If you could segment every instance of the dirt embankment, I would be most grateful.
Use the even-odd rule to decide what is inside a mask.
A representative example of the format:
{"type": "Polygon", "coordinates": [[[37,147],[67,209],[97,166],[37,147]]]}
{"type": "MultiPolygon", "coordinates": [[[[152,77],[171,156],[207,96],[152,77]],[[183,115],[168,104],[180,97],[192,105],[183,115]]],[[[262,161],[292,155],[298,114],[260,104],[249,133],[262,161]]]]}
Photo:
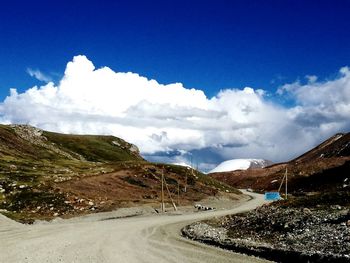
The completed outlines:
{"type": "Polygon", "coordinates": [[[333,206],[328,209],[290,208],[284,208],[273,206],[264,206],[248,213],[244,214],[227,216],[219,219],[206,221],[195,223],[184,228],[181,232],[189,238],[231,250],[259,256],[272,260],[280,262],[349,262],[350,258],[350,214],[349,210],[339,206],[333,206]]]}

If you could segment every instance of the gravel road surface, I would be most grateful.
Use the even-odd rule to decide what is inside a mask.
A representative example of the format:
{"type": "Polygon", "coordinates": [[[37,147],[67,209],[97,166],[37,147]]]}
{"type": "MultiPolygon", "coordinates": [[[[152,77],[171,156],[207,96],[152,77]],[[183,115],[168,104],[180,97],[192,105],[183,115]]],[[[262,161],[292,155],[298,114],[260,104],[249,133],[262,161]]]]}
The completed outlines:
{"type": "Polygon", "coordinates": [[[114,218],[108,213],[95,214],[87,218],[76,218],[69,220],[58,220],[52,223],[29,225],[22,225],[9,220],[0,215],[0,262],[36,262],[70,262],[103,262],[125,262],[129,263],[140,262],[199,262],[203,263],[208,262],[222,263],[229,262],[268,262],[268,261],[231,252],[209,246],[183,238],[180,234],[181,228],[193,222],[207,218],[251,210],[264,203],[262,195],[249,193],[254,198],[239,205],[232,209],[218,210],[207,212],[161,214],[122,218],[114,218]]]}

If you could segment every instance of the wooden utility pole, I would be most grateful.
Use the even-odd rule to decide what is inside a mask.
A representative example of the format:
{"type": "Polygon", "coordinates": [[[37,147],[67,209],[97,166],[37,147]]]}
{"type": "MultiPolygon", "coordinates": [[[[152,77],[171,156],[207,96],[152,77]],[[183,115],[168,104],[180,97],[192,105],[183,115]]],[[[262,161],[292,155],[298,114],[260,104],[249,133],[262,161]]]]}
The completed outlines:
{"type": "Polygon", "coordinates": [[[288,185],[287,180],[288,180],[287,177],[288,171],[286,167],[286,170],[281,182],[280,186],[279,187],[278,191],[279,193],[281,189],[284,182],[285,180],[285,197],[287,200],[287,193],[288,195],[287,186],[288,188],[287,183],[288,185]]]}
{"type": "Polygon", "coordinates": [[[177,211],[177,208],[174,201],[173,200],[169,189],[167,184],[165,180],[165,177],[164,179],[164,183],[166,187],[168,194],[169,197],[172,203],[172,205],[175,211],[177,211]]]}
{"type": "Polygon", "coordinates": [[[285,197],[287,200],[288,191],[287,189],[288,185],[287,187],[288,183],[288,176],[287,178],[288,174],[288,171],[286,167],[285,181],[286,179],[285,186],[285,197]]]}
{"type": "MultiPolygon", "coordinates": [[[[164,194],[164,184],[167,190],[168,194],[168,195],[172,203],[172,205],[175,211],[177,211],[177,208],[173,199],[172,198],[170,191],[166,182],[164,174],[164,170],[162,170],[161,179],[161,211],[164,212],[165,212],[164,194]]],[[[179,186],[178,187],[179,189],[179,186]]]]}
{"type": "Polygon", "coordinates": [[[168,195],[170,199],[171,203],[172,204],[175,211],[177,211],[177,208],[173,199],[171,196],[171,194],[167,183],[165,182],[167,181],[164,181],[167,192],[168,190],[168,195]]]}
{"type": "Polygon", "coordinates": [[[177,182],[178,186],[177,191],[177,206],[179,206],[180,194],[180,187],[179,182],[177,182]]]}
{"type": "Polygon", "coordinates": [[[282,179],[281,182],[280,186],[279,187],[278,192],[280,192],[281,188],[282,188],[285,177],[285,174],[284,174],[282,179]]]}
{"type": "Polygon", "coordinates": [[[165,212],[164,197],[164,173],[162,169],[161,182],[161,211],[164,212],[165,212]]]}

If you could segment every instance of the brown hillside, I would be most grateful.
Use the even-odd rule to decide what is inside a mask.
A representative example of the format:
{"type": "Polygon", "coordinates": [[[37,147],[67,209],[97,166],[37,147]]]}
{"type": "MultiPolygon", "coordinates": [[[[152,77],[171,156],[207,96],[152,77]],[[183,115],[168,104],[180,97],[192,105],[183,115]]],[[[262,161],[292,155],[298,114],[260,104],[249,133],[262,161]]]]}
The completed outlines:
{"type": "Polygon", "coordinates": [[[291,161],[297,163],[302,162],[311,161],[322,158],[339,157],[350,156],[350,133],[344,134],[338,133],[311,150],[291,161]]]}
{"type": "Polygon", "coordinates": [[[261,191],[270,190],[277,190],[280,184],[286,169],[288,169],[288,182],[290,191],[296,193],[304,191],[321,191],[325,189],[332,189],[343,188],[345,179],[350,177],[350,133],[345,134],[337,134],[306,153],[291,161],[286,163],[282,163],[259,169],[210,174],[210,176],[226,183],[234,187],[241,188],[250,188],[261,191]]]}

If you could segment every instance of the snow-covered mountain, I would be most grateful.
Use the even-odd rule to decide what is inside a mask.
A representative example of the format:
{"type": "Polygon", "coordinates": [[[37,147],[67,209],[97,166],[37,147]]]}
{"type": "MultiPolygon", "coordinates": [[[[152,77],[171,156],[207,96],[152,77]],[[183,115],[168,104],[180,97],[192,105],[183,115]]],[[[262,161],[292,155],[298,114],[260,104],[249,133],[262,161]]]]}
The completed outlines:
{"type": "Polygon", "coordinates": [[[215,168],[208,173],[225,172],[237,170],[246,170],[250,168],[262,168],[264,167],[272,164],[272,162],[262,159],[231,159],[233,160],[228,160],[221,163],[215,168]]]}

